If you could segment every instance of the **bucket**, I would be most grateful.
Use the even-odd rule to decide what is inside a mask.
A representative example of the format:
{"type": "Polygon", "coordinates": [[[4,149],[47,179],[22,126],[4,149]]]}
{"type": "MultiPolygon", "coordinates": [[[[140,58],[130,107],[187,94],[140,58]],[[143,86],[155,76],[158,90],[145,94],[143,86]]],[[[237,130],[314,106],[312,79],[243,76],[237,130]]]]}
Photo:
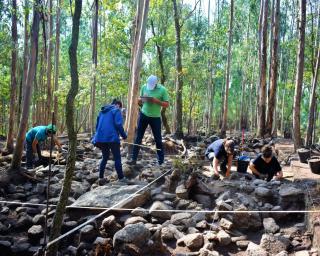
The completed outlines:
{"type": "Polygon", "coordinates": [[[315,157],[311,157],[308,161],[308,163],[312,173],[316,174],[320,174],[320,157],[316,156],[315,157]]]}
{"type": "Polygon", "coordinates": [[[307,159],[311,158],[310,157],[310,151],[309,149],[301,148],[297,150],[299,157],[301,163],[307,163],[307,159]]]}
{"type": "Polygon", "coordinates": [[[247,171],[248,166],[250,162],[250,158],[246,156],[241,156],[238,158],[237,165],[237,172],[244,173],[248,172],[247,171]]]}

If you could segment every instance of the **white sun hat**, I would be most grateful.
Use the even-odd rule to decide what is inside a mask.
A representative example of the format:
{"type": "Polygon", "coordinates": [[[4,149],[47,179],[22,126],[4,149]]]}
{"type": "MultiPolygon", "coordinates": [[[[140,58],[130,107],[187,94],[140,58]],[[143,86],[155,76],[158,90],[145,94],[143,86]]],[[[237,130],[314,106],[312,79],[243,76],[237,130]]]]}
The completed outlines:
{"type": "Polygon", "coordinates": [[[147,82],[147,88],[148,90],[152,90],[154,89],[156,85],[158,80],[157,76],[153,75],[152,75],[148,77],[147,82]]]}

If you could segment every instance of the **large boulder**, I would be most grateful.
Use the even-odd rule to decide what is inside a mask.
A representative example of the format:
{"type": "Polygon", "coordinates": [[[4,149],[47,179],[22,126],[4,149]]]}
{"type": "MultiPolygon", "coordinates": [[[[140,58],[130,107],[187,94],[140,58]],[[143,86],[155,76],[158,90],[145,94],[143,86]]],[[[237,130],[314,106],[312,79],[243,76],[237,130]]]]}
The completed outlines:
{"type": "MultiPolygon", "coordinates": [[[[257,230],[261,228],[262,224],[261,218],[258,212],[237,212],[236,211],[235,216],[233,219],[233,223],[234,227],[245,230],[248,229],[253,230],[257,230]]],[[[249,210],[248,208],[243,205],[241,205],[235,210],[238,211],[245,211],[249,210]]]]}
{"type": "Polygon", "coordinates": [[[263,235],[260,242],[260,247],[272,255],[274,255],[286,250],[287,250],[290,245],[290,241],[289,239],[282,236],[275,236],[271,234],[263,234],[263,235]]]}
{"type": "Polygon", "coordinates": [[[203,235],[199,233],[194,233],[196,234],[189,234],[185,236],[184,236],[177,241],[177,245],[182,246],[184,245],[188,247],[189,249],[194,250],[200,249],[203,245],[204,244],[204,240],[203,235]]]}
{"type": "Polygon", "coordinates": [[[171,216],[171,220],[170,220],[172,224],[177,225],[188,225],[186,224],[190,223],[191,219],[191,214],[189,213],[176,213],[171,216]]]}
{"type": "Polygon", "coordinates": [[[182,185],[177,186],[175,193],[176,193],[177,197],[181,198],[182,199],[188,199],[189,197],[189,193],[184,184],[180,184],[182,185]]]}
{"type": "Polygon", "coordinates": [[[41,225],[35,225],[31,227],[28,231],[28,237],[31,244],[37,244],[43,236],[43,229],[41,225]]]}
{"type": "Polygon", "coordinates": [[[305,209],[305,195],[303,190],[290,185],[282,185],[280,188],[279,193],[281,202],[281,206],[284,210],[291,209],[298,210],[303,209],[301,210],[305,209]]]}
{"type": "Polygon", "coordinates": [[[266,251],[258,245],[252,242],[251,241],[248,245],[246,252],[246,255],[249,256],[268,256],[268,255],[267,251],[266,251]]]}
{"type": "Polygon", "coordinates": [[[169,225],[162,227],[161,231],[161,235],[162,239],[167,241],[176,239],[177,240],[184,236],[184,234],[178,230],[178,229],[175,225],[169,224],[169,225]]]}
{"type": "Polygon", "coordinates": [[[166,220],[171,218],[172,214],[172,212],[166,210],[170,210],[174,209],[170,206],[162,202],[158,201],[157,201],[155,202],[154,202],[149,211],[149,214],[153,217],[161,219],[165,219],[166,220]],[[159,210],[164,210],[166,211],[157,211],[159,210]]]}
{"type": "Polygon", "coordinates": [[[94,189],[86,193],[78,198],[71,206],[85,206],[100,207],[104,207],[108,208],[117,204],[117,208],[135,208],[141,206],[146,203],[150,196],[150,190],[145,190],[136,194],[133,196],[131,196],[144,186],[140,185],[125,185],[127,186],[119,185],[109,185],[105,186],[101,186],[94,189]],[[120,202],[128,198],[128,200],[118,204],[120,202]]]}
{"type": "Polygon", "coordinates": [[[119,250],[122,246],[124,244],[133,244],[139,247],[140,247],[144,246],[149,239],[151,234],[148,228],[146,228],[144,224],[140,222],[141,223],[134,224],[130,224],[126,226],[122,229],[115,233],[113,239],[113,246],[115,250],[119,250]]]}
{"type": "Polygon", "coordinates": [[[273,233],[273,234],[277,232],[278,230],[279,232],[280,227],[278,226],[273,218],[264,218],[263,221],[263,225],[266,233],[273,233]]]}
{"type": "Polygon", "coordinates": [[[90,188],[90,185],[88,181],[86,180],[82,180],[81,182],[79,181],[72,181],[71,190],[70,195],[73,197],[77,198],[82,195],[86,193],[90,188]]]}
{"type": "Polygon", "coordinates": [[[79,242],[86,242],[90,243],[94,241],[98,235],[98,233],[96,229],[91,225],[85,225],[80,231],[80,232],[79,242]]]}
{"type": "Polygon", "coordinates": [[[230,235],[223,230],[220,230],[217,235],[217,238],[220,244],[223,245],[227,245],[231,243],[231,239],[230,235]]]}

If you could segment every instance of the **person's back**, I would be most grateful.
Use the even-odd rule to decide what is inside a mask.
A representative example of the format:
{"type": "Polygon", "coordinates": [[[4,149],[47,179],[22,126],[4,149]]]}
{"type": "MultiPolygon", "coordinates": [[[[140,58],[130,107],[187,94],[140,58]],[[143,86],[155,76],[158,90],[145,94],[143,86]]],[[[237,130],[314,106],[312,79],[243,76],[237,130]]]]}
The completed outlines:
{"type": "Polygon", "coordinates": [[[124,181],[124,177],[122,169],[120,147],[120,141],[119,134],[124,139],[128,138],[123,127],[123,122],[121,110],[122,106],[122,102],[115,99],[112,104],[102,107],[97,119],[96,132],[92,142],[96,146],[101,149],[102,153],[102,159],[100,163],[99,170],[99,184],[102,185],[106,183],[108,179],[104,179],[104,175],[106,164],[109,158],[110,151],[112,152],[115,164],[115,168],[118,175],[118,179],[124,181]]]}
{"type": "Polygon", "coordinates": [[[226,152],[223,145],[224,139],[218,139],[209,145],[205,153],[205,155],[209,158],[210,158],[209,155],[210,153],[214,153],[215,157],[219,158],[223,156],[226,156],[227,153],[226,152]]]}
{"type": "Polygon", "coordinates": [[[103,107],[102,107],[98,117],[97,120],[96,130],[95,139],[94,137],[95,142],[105,143],[108,142],[120,142],[119,135],[120,134],[125,136],[125,133],[123,129],[123,121],[120,109],[118,108],[114,105],[107,105],[103,107]]]}
{"type": "Polygon", "coordinates": [[[34,142],[32,141],[36,138],[39,142],[41,142],[47,139],[47,137],[46,130],[47,126],[37,126],[32,128],[27,132],[26,136],[26,140],[29,142],[34,142]]]}

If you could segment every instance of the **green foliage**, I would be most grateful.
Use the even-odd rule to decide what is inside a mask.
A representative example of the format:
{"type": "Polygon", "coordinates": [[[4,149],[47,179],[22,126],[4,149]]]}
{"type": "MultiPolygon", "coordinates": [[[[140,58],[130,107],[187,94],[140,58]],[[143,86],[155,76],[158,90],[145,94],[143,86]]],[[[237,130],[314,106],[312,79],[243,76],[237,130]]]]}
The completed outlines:
{"type": "MultiPolygon", "coordinates": [[[[209,77],[212,73],[212,84],[214,88],[213,109],[213,124],[215,129],[219,128],[225,85],[229,21],[230,17],[229,1],[219,1],[220,7],[211,8],[210,23],[206,11],[200,3],[194,10],[194,1],[177,1],[180,16],[183,75],[183,115],[184,127],[187,128],[189,118],[194,119],[199,127],[203,125],[204,114],[207,109],[207,92],[209,77]],[[213,72],[207,71],[210,61],[213,72]]],[[[137,1],[129,0],[100,0],[98,32],[98,65],[96,70],[92,64],[92,22],[93,12],[92,1],[84,1],[78,50],[79,90],[75,104],[79,112],[89,109],[91,89],[94,75],[96,75],[96,112],[113,98],[119,97],[126,103],[129,81],[131,52],[137,1]]],[[[242,85],[244,85],[244,103],[247,115],[256,114],[258,80],[259,76],[258,51],[258,26],[260,1],[252,0],[239,0],[235,2],[231,70],[231,80],[229,93],[228,128],[238,128],[240,113],[242,85]]],[[[151,0],[141,74],[141,85],[151,73],[161,77],[159,58],[156,46],[160,48],[163,57],[165,85],[168,89],[170,98],[170,106],[167,114],[171,123],[175,96],[175,32],[172,1],[162,0],[151,0]],[[154,26],[154,34],[151,25],[151,21],[154,26]]],[[[278,114],[284,105],[284,121],[286,126],[291,126],[296,67],[297,39],[297,7],[295,1],[285,0],[281,2],[280,35],[278,92],[277,108],[278,114]],[[285,101],[281,97],[285,91],[285,101]]],[[[7,115],[9,97],[11,55],[11,24],[10,1],[0,1],[0,93],[1,107],[7,115]]],[[[69,0],[63,0],[61,4],[61,13],[59,79],[59,90],[54,92],[59,101],[59,111],[64,110],[65,98],[70,86],[70,72],[68,50],[71,40],[71,8],[69,0]]],[[[317,32],[316,1],[310,1],[313,7],[308,9],[306,39],[304,82],[303,96],[301,104],[301,121],[303,132],[306,128],[314,60],[316,50],[314,46],[317,32]]],[[[33,104],[37,106],[39,101],[46,101],[46,90],[42,88],[46,83],[46,64],[43,55],[43,35],[41,30],[39,41],[39,58],[36,82],[34,86],[39,89],[35,92],[33,104]]],[[[19,65],[21,70],[23,45],[23,23],[19,23],[19,65]]],[[[21,21],[27,9],[20,6],[18,16],[21,21]]],[[[56,10],[54,5],[53,13],[55,17],[56,10]]],[[[19,71],[18,81],[22,77],[19,71]]]]}

